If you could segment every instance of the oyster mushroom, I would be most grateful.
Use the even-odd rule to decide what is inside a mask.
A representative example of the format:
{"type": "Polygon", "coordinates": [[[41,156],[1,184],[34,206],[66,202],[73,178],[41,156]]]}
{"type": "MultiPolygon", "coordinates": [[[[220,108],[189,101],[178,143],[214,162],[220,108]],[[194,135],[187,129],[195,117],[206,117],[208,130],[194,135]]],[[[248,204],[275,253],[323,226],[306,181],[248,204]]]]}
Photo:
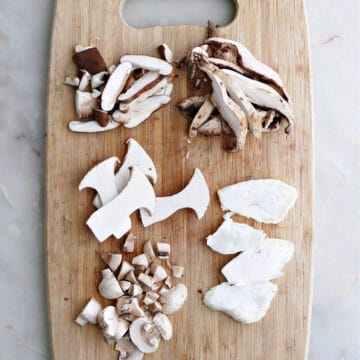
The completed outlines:
{"type": "Polygon", "coordinates": [[[177,284],[166,293],[159,298],[159,302],[161,303],[163,307],[162,312],[166,314],[170,314],[174,313],[179,310],[182,307],[186,300],[187,296],[187,289],[185,285],[181,284],[177,284]]]}
{"type": "Polygon", "coordinates": [[[122,291],[118,281],[110,269],[104,269],[101,273],[103,278],[98,287],[100,294],[106,299],[115,299],[120,297],[123,295],[123,291],[122,291]]]}
{"type": "Polygon", "coordinates": [[[97,99],[93,97],[91,92],[88,92],[77,90],[75,96],[75,105],[76,109],[77,117],[81,120],[89,119],[92,115],[97,106],[97,99]]]}
{"type": "Polygon", "coordinates": [[[128,337],[123,337],[116,343],[115,348],[120,354],[119,356],[119,360],[142,360],[144,355],[144,353],[139,350],[138,349],[131,341],[128,337]]]}
{"type": "Polygon", "coordinates": [[[109,267],[115,273],[120,266],[122,259],[122,255],[120,254],[106,252],[101,254],[101,258],[109,267]]]}
{"type": "Polygon", "coordinates": [[[76,323],[81,326],[84,326],[89,323],[94,324],[96,324],[97,320],[97,317],[102,308],[100,304],[96,299],[92,297],[87,303],[81,312],[75,320],[76,323]]]}
{"type": "Polygon", "coordinates": [[[161,337],[158,331],[154,325],[150,323],[149,319],[145,317],[140,317],[135,320],[131,323],[129,331],[131,339],[133,343],[138,349],[144,353],[152,353],[156,351],[160,343],[161,337]]]}
{"type": "Polygon", "coordinates": [[[158,47],[158,51],[159,55],[161,58],[162,59],[168,62],[168,63],[172,63],[173,61],[173,54],[171,50],[167,44],[163,43],[158,47]]]}
{"type": "Polygon", "coordinates": [[[139,68],[152,71],[156,71],[163,75],[170,75],[173,69],[171,65],[167,62],[163,60],[149,56],[143,55],[126,55],[121,58],[121,63],[130,62],[133,66],[133,68],[139,68]]]}
{"type": "Polygon", "coordinates": [[[160,334],[163,340],[167,341],[171,339],[173,334],[173,328],[168,316],[163,313],[157,313],[152,319],[152,320],[160,334]]]}
{"type": "Polygon", "coordinates": [[[85,121],[87,122],[79,121],[70,121],[68,125],[70,130],[74,132],[85,133],[91,133],[102,132],[112,130],[120,126],[119,122],[114,121],[110,118],[109,122],[107,126],[103,127],[97,122],[99,121],[85,121]]]}

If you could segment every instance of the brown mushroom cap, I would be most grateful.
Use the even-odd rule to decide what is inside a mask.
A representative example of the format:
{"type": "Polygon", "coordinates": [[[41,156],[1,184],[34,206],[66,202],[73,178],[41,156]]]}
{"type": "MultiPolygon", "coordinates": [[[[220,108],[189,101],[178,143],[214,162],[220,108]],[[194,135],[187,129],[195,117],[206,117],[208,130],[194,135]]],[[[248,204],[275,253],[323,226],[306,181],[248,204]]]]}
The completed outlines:
{"type": "Polygon", "coordinates": [[[99,73],[103,71],[108,71],[104,60],[100,53],[96,47],[91,47],[79,52],[76,52],[73,56],[73,61],[75,62],[79,69],[83,69],[87,71],[91,74],[95,74],[99,73]]]}

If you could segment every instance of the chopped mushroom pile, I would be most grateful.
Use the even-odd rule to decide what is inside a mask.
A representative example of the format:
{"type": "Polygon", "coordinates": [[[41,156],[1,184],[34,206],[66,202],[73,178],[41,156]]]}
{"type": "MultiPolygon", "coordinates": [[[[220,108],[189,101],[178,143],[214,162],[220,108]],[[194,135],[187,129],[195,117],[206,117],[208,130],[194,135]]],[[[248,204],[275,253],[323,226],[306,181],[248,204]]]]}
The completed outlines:
{"type": "Polygon", "coordinates": [[[173,327],[168,316],[180,310],[187,298],[187,287],[180,283],[172,285],[175,279],[180,279],[183,274],[183,267],[171,264],[168,260],[170,256],[170,244],[164,243],[157,243],[156,252],[149,240],[143,246],[143,253],[133,257],[128,262],[124,259],[134,248],[130,251],[128,245],[137,239],[133,234],[129,234],[123,246],[123,254],[111,253],[102,253],[101,258],[109,268],[102,270],[102,280],[98,286],[99,292],[104,299],[114,300],[113,304],[103,308],[95,298],[91,298],[75,320],[78,325],[83,326],[89,323],[98,325],[102,330],[105,339],[110,345],[115,343],[115,349],[120,352],[119,359],[142,359],[144,354],[156,352],[161,340],[168,341],[173,337],[173,327]]]}
{"type": "MultiPolygon", "coordinates": [[[[138,210],[140,211],[142,223],[146,227],[169,218],[180,209],[189,208],[194,211],[199,220],[204,216],[210,201],[209,190],[205,178],[199,169],[195,169],[192,177],[186,187],[178,193],[168,197],[156,197],[152,182],[155,183],[157,179],[157,173],[153,161],[143,148],[133,139],[127,140],[128,150],[121,167],[116,171],[120,160],[116,157],[111,157],[101,162],[87,172],[79,184],[79,191],[88,188],[94,189],[97,193],[92,204],[98,209],[87,219],[87,224],[100,243],[112,236],[119,239],[131,230],[132,225],[130,215],[138,210]]],[[[134,249],[130,241],[126,244],[128,249],[134,249]]]]}
{"type": "Polygon", "coordinates": [[[218,36],[217,31],[213,24],[209,23],[209,38],[201,45],[192,49],[186,56],[176,61],[178,69],[187,64],[190,70],[190,78],[194,80],[196,89],[200,87],[202,83],[210,80],[213,93],[202,96],[195,96],[181,101],[178,105],[184,115],[189,121],[189,138],[196,137],[198,133],[211,136],[225,134],[228,140],[226,147],[228,151],[236,152],[244,148],[248,131],[252,132],[256,138],[260,138],[263,132],[270,132],[279,130],[283,118],[288,122],[284,132],[289,133],[293,124],[294,117],[291,101],[277,72],[254,57],[252,53],[241,43],[218,36]]]}
{"type": "Polygon", "coordinates": [[[173,68],[172,63],[172,52],[166,44],[161,44],[158,49],[161,58],[142,55],[125,55],[120,58],[120,64],[107,67],[103,58],[97,48],[93,46],[86,47],[79,45],[75,47],[75,52],[73,59],[79,70],[79,75],[65,78],[64,84],[71,86],[76,88],[75,99],[75,107],[78,120],[69,122],[70,130],[76,132],[100,132],[115,129],[121,124],[127,128],[132,128],[137,126],[147,119],[156,111],[171,101],[170,96],[173,90],[172,77],[173,68]]]}
{"type": "Polygon", "coordinates": [[[248,225],[234,222],[230,217],[235,213],[255,219],[261,222],[276,224],[282,221],[296,201],[297,193],[296,189],[278,180],[267,179],[265,180],[251,180],[231,185],[218,191],[222,209],[233,211],[224,215],[224,221],[215,233],[207,237],[207,245],[213,250],[221,254],[238,254],[220,270],[227,281],[213,287],[205,295],[203,301],[206,306],[213,310],[222,311],[238,321],[248,324],[260,321],[266,314],[279,287],[269,281],[283,276],[282,270],[292,257],[294,252],[294,246],[290,241],[270,238],[263,232],[248,225]]]}

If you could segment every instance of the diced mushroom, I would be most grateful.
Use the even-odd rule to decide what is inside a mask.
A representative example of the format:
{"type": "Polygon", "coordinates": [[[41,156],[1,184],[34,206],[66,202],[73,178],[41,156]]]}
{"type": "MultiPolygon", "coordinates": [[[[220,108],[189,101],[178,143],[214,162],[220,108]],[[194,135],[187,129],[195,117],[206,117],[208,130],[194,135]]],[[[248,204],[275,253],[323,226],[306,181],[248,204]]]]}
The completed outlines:
{"type": "Polygon", "coordinates": [[[181,284],[177,284],[172,288],[165,294],[160,297],[159,301],[162,305],[163,307],[162,311],[166,314],[170,314],[174,313],[179,310],[182,307],[186,300],[187,296],[187,289],[185,285],[181,284]]]}
{"type": "Polygon", "coordinates": [[[122,263],[117,279],[119,280],[123,280],[127,275],[130,271],[134,271],[135,270],[133,266],[128,262],[124,260],[122,263]]]}
{"type": "Polygon", "coordinates": [[[81,70],[82,72],[82,76],[80,80],[80,82],[78,88],[79,91],[85,91],[88,87],[90,83],[91,77],[90,73],[89,72],[85,70],[81,70]]]}
{"type": "Polygon", "coordinates": [[[129,296],[123,296],[117,299],[116,308],[117,314],[120,316],[130,312],[130,307],[131,299],[133,299],[129,296]]]}
{"type": "Polygon", "coordinates": [[[103,71],[96,74],[92,75],[91,80],[91,85],[92,89],[96,89],[105,83],[105,80],[109,73],[108,71],[103,71]]]}
{"type": "Polygon", "coordinates": [[[77,77],[66,77],[65,82],[64,80],[64,84],[70,86],[74,87],[78,87],[80,83],[80,79],[77,77]]]}
{"type": "Polygon", "coordinates": [[[141,295],[143,291],[142,287],[138,284],[137,283],[133,283],[133,285],[131,287],[129,292],[131,296],[136,297],[140,296],[141,295]]]}
{"type": "Polygon", "coordinates": [[[108,124],[106,127],[102,127],[97,121],[88,121],[84,122],[80,121],[70,121],[68,126],[70,130],[74,132],[87,133],[91,133],[102,132],[112,130],[120,126],[120,123],[117,122],[110,119],[108,124]]]}
{"type": "Polygon", "coordinates": [[[159,282],[165,279],[168,275],[166,271],[161,265],[153,264],[151,266],[151,272],[153,279],[154,282],[159,282]]]}
{"type": "Polygon", "coordinates": [[[89,323],[94,324],[96,324],[97,320],[97,317],[102,308],[100,304],[96,299],[92,297],[87,303],[81,312],[78,316],[75,321],[78,325],[83,326],[84,326],[89,323]]]}
{"type": "Polygon", "coordinates": [[[101,271],[103,279],[100,283],[98,288],[101,295],[106,299],[115,299],[120,297],[124,294],[117,280],[114,275],[110,269],[105,269],[101,271]]]}
{"type": "Polygon", "coordinates": [[[172,63],[173,61],[173,54],[171,50],[167,44],[163,43],[158,47],[158,51],[159,55],[161,58],[169,63],[172,63]]]}
{"type": "Polygon", "coordinates": [[[105,62],[100,53],[96,47],[84,47],[80,46],[76,48],[76,52],[73,56],[73,59],[79,69],[83,69],[87,71],[91,74],[96,74],[107,70],[105,62]]]}
{"type": "Polygon", "coordinates": [[[151,261],[156,258],[156,256],[150,240],[146,241],[143,247],[143,251],[147,257],[149,261],[151,261]]]}
{"type": "Polygon", "coordinates": [[[145,286],[146,288],[151,289],[154,284],[153,278],[148,275],[143,274],[145,273],[140,273],[137,278],[139,282],[145,286]]]}
{"type": "Polygon", "coordinates": [[[189,137],[192,138],[196,136],[197,134],[198,128],[207,121],[210,117],[212,113],[215,108],[215,106],[210,99],[207,98],[198,111],[192,121],[190,125],[189,132],[189,137]]]}
{"type": "Polygon", "coordinates": [[[126,55],[121,58],[121,63],[123,63],[128,62],[132,64],[134,68],[141,68],[147,70],[153,71],[157,71],[162,75],[169,75],[171,74],[173,69],[171,65],[167,62],[163,60],[156,58],[148,56],[142,55],[126,55]]]}
{"type": "Polygon", "coordinates": [[[123,251],[126,252],[130,253],[134,251],[136,236],[134,234],[130,233],[126,238],[123,245],[123,251]]]}
{"type": "Polygon", "coordinates": [[[170,255],[171,248],[169,243],[159,242],[156,244],[158,257],[161,259],[167,259],[171,256],[170,255]]]}
{"type": "Polygon", "coordinates": [[[115,337],[118,321],[119,320],[114,306],[108,306],[101,310],[100,312],[97,319],[99,325],[103,330],[104,336],[106,341],[111,342],[111,340],[115,337]]]}
{"type": "Polygon", "coordinates": [[[143,271],[148,268],[149,265],[148,262],[147,258],[145,254],[140,254],[132,259],[132,264],[135,268],[135,270],[143,271]]]}
{"type": "Polygon", "coordinates": [[[152,304],[156,302],[160,296],[156,293],[152,291],[147,291],[143,300],[143,303],[147,305],[148,305],[152,304]]]}
{"type": "Polygon", "coordinates": [[[172,288],[172,281],[170,276],[168,276],[165,281],[164,283],[168,288],[172,288]]]}
{"type": "Polygon", "coordinates": [[[159,293],[160,296],[165,295],[169,290],[170,289],[166,286],[162,286],[158,293],[159,293]]]}
{"type": "Polygon", "coordinates": [[[75,96],[75,103],[76,111],[77,115],[80,120],[83,120],[91,118],[94,110],[96,109],[97,105],[97,99],[93,98],[92,93],[83,91],[77,90],[75,96]]]}
{"type": "Polygon", "coordinates": [[[145,314],[141,307],[140,307],[138,299],[135,297],[133,297],[130,305],[131,309],[130,311],[133,316],[138,317],[144,317],[145,315],[145,314]]]}
{"type": "Polygon", "coordinates": [[[126,275],[125,280],[126,280],[132,283],[133,284],[137,284],[138,282],[136,278],[135,274],[133,270],[132,270],[126,275]]]}
{"type": "Polygon", "coordinates": [[[131,288],[132,284],[130,281],[124,280],[120,280],[122,281],[119,281],[120,286],[124,293],[125,292],[126,292],[131,288]]]}
{"type": "Polygon", "coordinates": [[[171,339],[172,337],[173,332],[173,328],[168,316],[162,313],[157,313],[152,319],[163,340],[167,341],[171,339]]]}
{"type": "Polygon", "coordinates": [[[149,309],[152,314],[154,314],[162,311],[162,305],[157,301],[155,302],[154,303],[149,305],[149,309]]]}
{"type": "Polygon", "coordinates": [[[131,341],[129,338],[123,337],[116,343],[115,350],[116,350],[120,353],[119,358],[119,360],[142,360],[144,355],[131,341]]]}
{"type": "Polygon", "coordinates": [[[106,252],[101,254],[101,258],[109,267],[115,273],[120,266],[122,260],[122,256],[121,254],[111,253],[106,252]]]}
{"type": "Polygon", "coordinates": [[[172,268],[172,272],[174,277],[178,279],[182,278],[184,270],[184,267],[183,266],[173,265],[172,268]]]}
{"type": "MultiPolygon", "coordinates": [[[[91,93],[92,97],[95,98],[99,98],[101,95],[101,91],[97,89],[93,89],[91,93]]],[[[96,114],[94,114],[96,120],[99,120],[97,119],[96,118],[96,114]]],[[[94,112],[99,110],[100,109],[96,109],[94,112]]],[[[104,126],[106,126],[105,124],[104,126]]]]}

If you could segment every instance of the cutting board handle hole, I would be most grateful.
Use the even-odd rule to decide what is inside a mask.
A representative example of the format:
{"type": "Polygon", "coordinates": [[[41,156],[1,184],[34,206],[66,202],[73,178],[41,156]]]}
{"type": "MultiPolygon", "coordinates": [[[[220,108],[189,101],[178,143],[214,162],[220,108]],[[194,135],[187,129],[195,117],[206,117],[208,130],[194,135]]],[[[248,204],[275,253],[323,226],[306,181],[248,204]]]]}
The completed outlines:
{"type": "Polygon", "coordinates": [[[130,26],[136,28],[145,28],[168,25],[206,25],[209,19],[213,22],[222,26],[229,24],[234,20],[236,13],[236,5],[234,0],[143,0],[127,0],[122,9],[122,16],[125,22],[130,26]]]}

